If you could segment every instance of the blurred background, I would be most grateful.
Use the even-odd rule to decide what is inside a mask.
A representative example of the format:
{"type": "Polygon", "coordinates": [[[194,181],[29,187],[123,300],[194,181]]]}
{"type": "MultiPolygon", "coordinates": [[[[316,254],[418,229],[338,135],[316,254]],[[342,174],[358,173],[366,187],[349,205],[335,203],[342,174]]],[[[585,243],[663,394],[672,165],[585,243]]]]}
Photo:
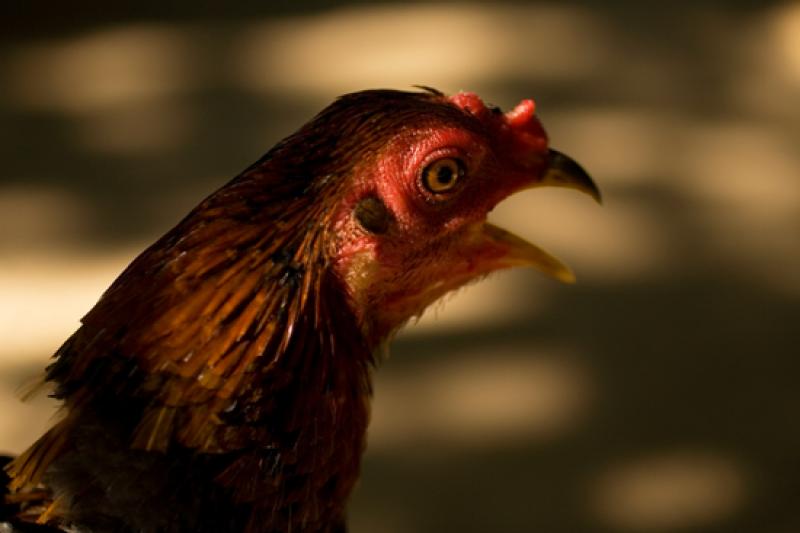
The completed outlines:
{"type": "Polygon", "coordinates": [[[764,1],[634,2],[585,0],[533,3],[240,2],[223,8],[186,0],[113,4],[96,1],[3,8],[0,52],[0,451],[19,452],[50,424],[54,407],[46,397],[21,403],[18,388],[36,375],[109,283],[136,254],[180,219],[190,208],[343,92],[376,87],[406,88],[421,83],[449,92],[468,89],[505,108],[532,96],[555,147],[573,156],[593,174],[606,196],[602,209],[573,191],[539,190],[522,193],[500,206],[491,218],[549,250],[576,269],[576,286],[560,286],[531,271],[506,272],[459,292],[400,335],[378,375],[370,444],[350,513],[352,532],[739,532],[786,533],[800,531],[800,15],[800,4],[764,1]]]}

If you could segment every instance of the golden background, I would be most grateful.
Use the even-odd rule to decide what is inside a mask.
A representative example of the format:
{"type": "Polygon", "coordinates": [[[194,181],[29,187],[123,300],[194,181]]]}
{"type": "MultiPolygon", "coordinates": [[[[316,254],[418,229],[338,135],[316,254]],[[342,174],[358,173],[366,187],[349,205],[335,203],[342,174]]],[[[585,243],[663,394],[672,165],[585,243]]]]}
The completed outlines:
{"type": "Polygon", "coordinates": [[[605,192],[604,208],[568,190],[527,191],[502,204],[490,218],[546,248],[575,268],[580,283],[561,287],[531,271],[506,272],[457,293],[399,336],[377,378],[370,446],[349,515],[353,533],[437,532],[735,532],[790,533],[800,531],[800,75],[800,4],[764,2],[675,2],[421,3],[243,2],[223,10],[197,2],[141,2],[129,7],[99,3],[5,7],[0,57],[0,451],[19,452],[49,425],[54,407],[45,397],[21,404],[18,387],[36,375],[122,267],[198,202],[344,91],[427,84],[448,92],[468,89],[505,108],[532,96],[555,147],[582,162],[605,192]]]}

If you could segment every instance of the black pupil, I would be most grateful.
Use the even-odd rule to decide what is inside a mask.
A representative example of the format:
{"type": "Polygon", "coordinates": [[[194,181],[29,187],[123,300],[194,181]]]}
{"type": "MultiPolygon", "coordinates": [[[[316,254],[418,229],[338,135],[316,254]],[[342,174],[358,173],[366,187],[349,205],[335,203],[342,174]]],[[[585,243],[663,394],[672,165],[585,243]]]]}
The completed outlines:
{"type": "Polygon", "coordinates": [[[454,172],[452,166],[440,166],[437,172],[437,179],[440,184],[445,185],[449,184],[453,180],[454,176],[454,172]]]}

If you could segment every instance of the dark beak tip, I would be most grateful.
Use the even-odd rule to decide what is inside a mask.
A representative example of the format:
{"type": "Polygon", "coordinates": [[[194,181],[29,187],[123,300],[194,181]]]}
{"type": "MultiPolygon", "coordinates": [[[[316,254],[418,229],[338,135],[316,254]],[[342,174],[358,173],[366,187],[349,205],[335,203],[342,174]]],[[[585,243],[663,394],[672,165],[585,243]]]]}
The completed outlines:
{"type": "Polygon", "coordinates": [[[598,204],[603,205],[602,195],[599,188],[585,169],[578,163],[570,157],[554,149],[549,149],[549,161],[547,173],[554,182],[560,182],[562,186],[577,189],[591,196],[598,204]]]}
{"type": "Polygon", "coordinates": [[[590,196],[594,199],[596,203],[602,206],[604,203],[603,199],[602,194],[598,187],[595,186],[593,190],[591,191],[590,196]]]}

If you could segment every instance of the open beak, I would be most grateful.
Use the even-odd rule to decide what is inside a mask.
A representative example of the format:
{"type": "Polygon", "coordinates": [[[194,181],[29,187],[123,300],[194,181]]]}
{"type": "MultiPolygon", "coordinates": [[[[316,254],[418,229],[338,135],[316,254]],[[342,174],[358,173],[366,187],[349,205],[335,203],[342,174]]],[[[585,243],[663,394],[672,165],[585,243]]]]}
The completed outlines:
{"type": "MultiPolygon", "coordinates": [[[[498,250],[499,256],[496,262],[497,268],[508,268],[518,266],[532,267],[564,283],[575,283],[575,277],[570,268],[542,249],[514,234],[487,222],[483,224],[481,234],[486,246],[498,250]]],[[[543,186],[551,186],[576,189],[589,195],[599,203],[602,203],[601,194],[597,186],[587,172],[574,160],[558,151],[550,149],[548,164],[542,177],[524,188],[525,189],[543,186]]]]}

